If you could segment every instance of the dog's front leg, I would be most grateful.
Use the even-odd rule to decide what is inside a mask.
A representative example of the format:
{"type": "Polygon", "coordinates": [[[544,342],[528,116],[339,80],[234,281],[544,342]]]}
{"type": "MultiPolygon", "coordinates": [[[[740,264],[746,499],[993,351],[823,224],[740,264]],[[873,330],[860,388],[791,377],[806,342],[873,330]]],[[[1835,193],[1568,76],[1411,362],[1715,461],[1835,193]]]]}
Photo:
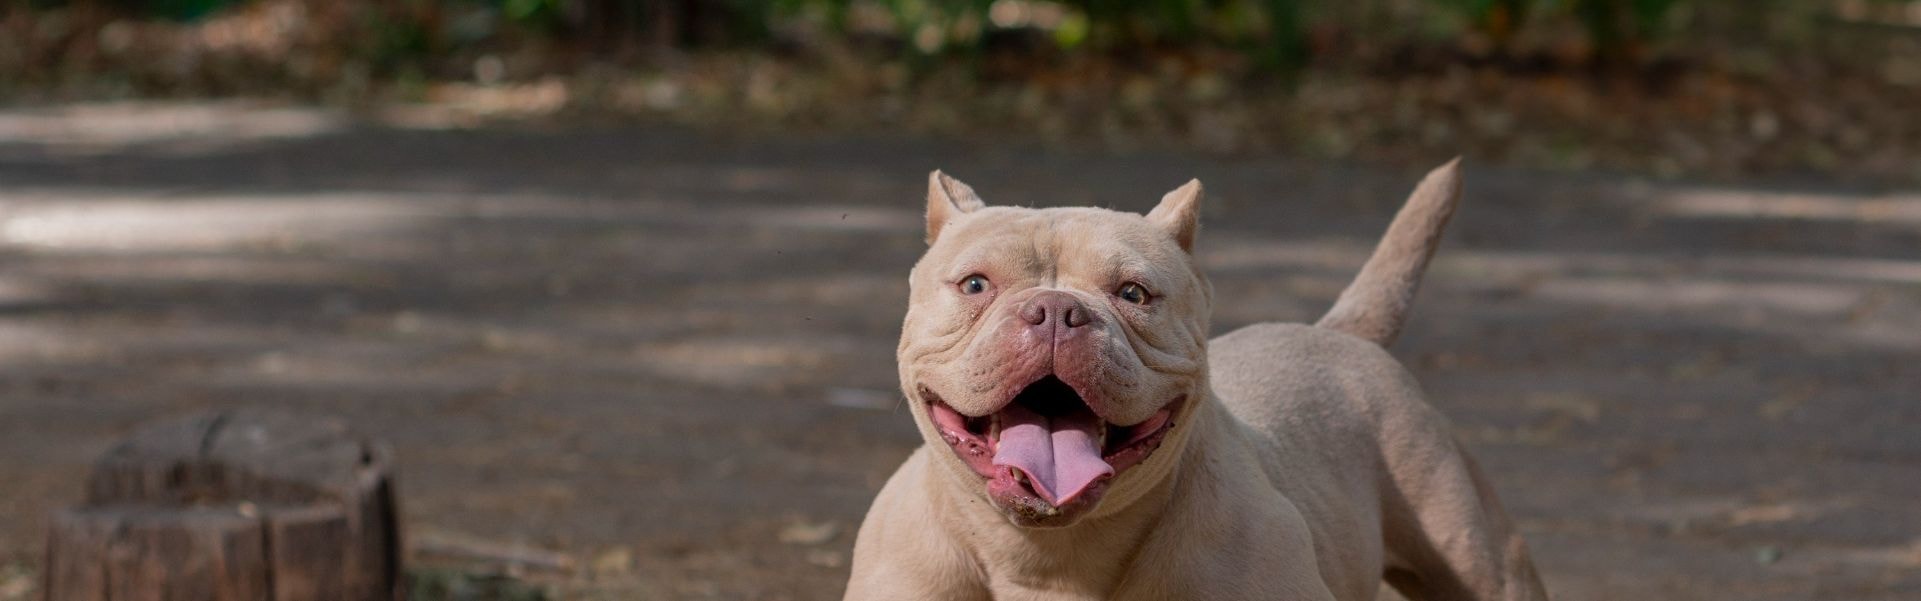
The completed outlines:
{"type": "Polygon", "coordinates": [[[988,601],[990,597],[980,569],[969,555],[944,534],[939,520],[954,517],[941,515],[940,502],[929,486],[929,462],[924,447],[911,456],[884,486],[867,515],[858,534],[853,558],[852,573],[844,599],[848,601],[886,601],[912,599],[971,601],[988,601]]]}

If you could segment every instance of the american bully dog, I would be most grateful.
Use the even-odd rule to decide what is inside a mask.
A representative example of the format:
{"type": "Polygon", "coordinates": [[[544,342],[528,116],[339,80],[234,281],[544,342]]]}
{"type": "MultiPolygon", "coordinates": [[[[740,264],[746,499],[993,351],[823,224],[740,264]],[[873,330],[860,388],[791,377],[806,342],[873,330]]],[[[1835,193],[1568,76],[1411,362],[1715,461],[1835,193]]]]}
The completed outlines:
{"type": "Polygon", "coordinates": [[[1102,209],[989,207],[967,186],[937,171],[930,175],[926,238],[930,247],[911,272],[911,293],[897,355],[901,382],[924,443],[885,484],[859,531],[847,600],[1198,599],[1373,601],[1383,580],[1412,600],[1545,600],[1527,550],[1483,476],[1408,372],[1383,348],[1394,340],[1459,194],[1458,160],[1432,172],[1419,184],[1356,279],[1315,325],[1265,323],[1208,340],[1214,296],[1194,257],[1201,184],[1193,181],[1169,193],[1146,216],[1102,209]]]}

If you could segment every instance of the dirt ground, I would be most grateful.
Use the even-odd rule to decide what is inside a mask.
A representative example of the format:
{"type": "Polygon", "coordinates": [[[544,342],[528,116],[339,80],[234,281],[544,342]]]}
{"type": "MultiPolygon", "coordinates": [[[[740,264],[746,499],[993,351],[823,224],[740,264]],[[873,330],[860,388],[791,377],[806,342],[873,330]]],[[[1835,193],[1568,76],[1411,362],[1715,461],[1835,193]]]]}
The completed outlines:
{"type": "MultiPolygon", "coordinates": [[[[644,127],[396,129],[300,110],[226,104],[74,107],[0,112],[0,568],[17,575],[36,569],[47,511],[77,500],[90,461],[143,421],[217,406],[272,406],[337,414],[396,446],[408,538],[423,549],[479,543],[562,553],[571,568],[524,571],[577,599],[829,599],[840,591],[856,524],[884,478],[918,441],[897,393],[893,357],[909,267],[920,250],[923,176],[937,166],[968,180],[992,203],[1148,208],[1165,190],[1196,176],[1209,186],[1201,251],[1218,293],[1217,333],[1257,321],[1314,319],[1346,282],[1420,172],[1404,167],[1142,153],[1115,155],[906,138],[769,137],[644,127]]],[[[1791,181],[1736,185],[1515,171],[1469,161],[1466,202],[1436,262],[1407,333],[1396,348],[1492,476],[1558,599],[1896,600],[1921,598],[1921,227],[1921,192],[1791,181]]],[[[31,576],[18,576],[0,594],[30,599],[31,576]]]]}

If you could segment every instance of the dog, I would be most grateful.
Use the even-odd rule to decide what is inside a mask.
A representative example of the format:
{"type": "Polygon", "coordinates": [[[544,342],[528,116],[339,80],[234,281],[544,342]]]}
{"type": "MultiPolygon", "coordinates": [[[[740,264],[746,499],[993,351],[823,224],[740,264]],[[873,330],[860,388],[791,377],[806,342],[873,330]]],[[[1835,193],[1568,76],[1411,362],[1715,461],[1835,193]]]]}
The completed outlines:
{"type": "Polygon", "coordinates": [[[1384,581],[1410,600],[1546,600],[1527,549],[1486,480],[1406,370],[1384,350],[1397,337],[1422,276],[1460,195],[1459,158],[1432,172],[1418,185],[1356,278],[1316,325],[1260,323],[1208,340],[1213,291],[1194,258],[1202,185],[1194,180],[1169,193],[1146,215],[1100,209],[987,206],[970,187],[936,170],[929,178],[925,254],[911,270],[909,304],[897,353],[900,381],[924,442],[886,482],[858,531],[846,600],[1239,599],[1372,601],[1384,581]]]}

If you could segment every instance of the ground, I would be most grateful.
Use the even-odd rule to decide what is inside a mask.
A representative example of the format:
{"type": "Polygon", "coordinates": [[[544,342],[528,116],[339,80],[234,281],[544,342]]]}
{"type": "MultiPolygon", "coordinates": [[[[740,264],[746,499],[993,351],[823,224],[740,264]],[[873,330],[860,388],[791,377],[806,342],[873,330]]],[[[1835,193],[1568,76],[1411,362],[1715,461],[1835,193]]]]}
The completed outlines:
{"type": "MultiPolygon", "coordinates": [[[[535,559],[516,570],[569,598],[825,599],[841,591],[855,527],[881,482],[919,441],[898,395],[893,357],[909,267],[921,249],[924,174],[937,166],[968,181],[992,203],[1149,208],[1162,192],[1196,176],[1209,186],[1200,251],[1217,290],[1216,332],[1264,320],[1313,320],[1347,281],[1421,171],[1407,167],[1142,152],[1121,155],[906,137],[831,138],[756,135],[640,126],[441,130],[380,127],[324,113],[236,104],[57,107],[0,114],[0,483],[0,597],[29,598],[48,510],[78,500],[90,461],[144,421],[210,407],[271,406],[337,414],[396,447],[407,535],[418,558],[465,566],[497,549],[535,559]]],[[[1732,184],[1511,170],[1468,160],[1465,202],[1395,354],[1408,364],[1490,474],[1558,599],[1894,600],[1921,596],[1921,192],[1791,181],[1732,184]]]]}

